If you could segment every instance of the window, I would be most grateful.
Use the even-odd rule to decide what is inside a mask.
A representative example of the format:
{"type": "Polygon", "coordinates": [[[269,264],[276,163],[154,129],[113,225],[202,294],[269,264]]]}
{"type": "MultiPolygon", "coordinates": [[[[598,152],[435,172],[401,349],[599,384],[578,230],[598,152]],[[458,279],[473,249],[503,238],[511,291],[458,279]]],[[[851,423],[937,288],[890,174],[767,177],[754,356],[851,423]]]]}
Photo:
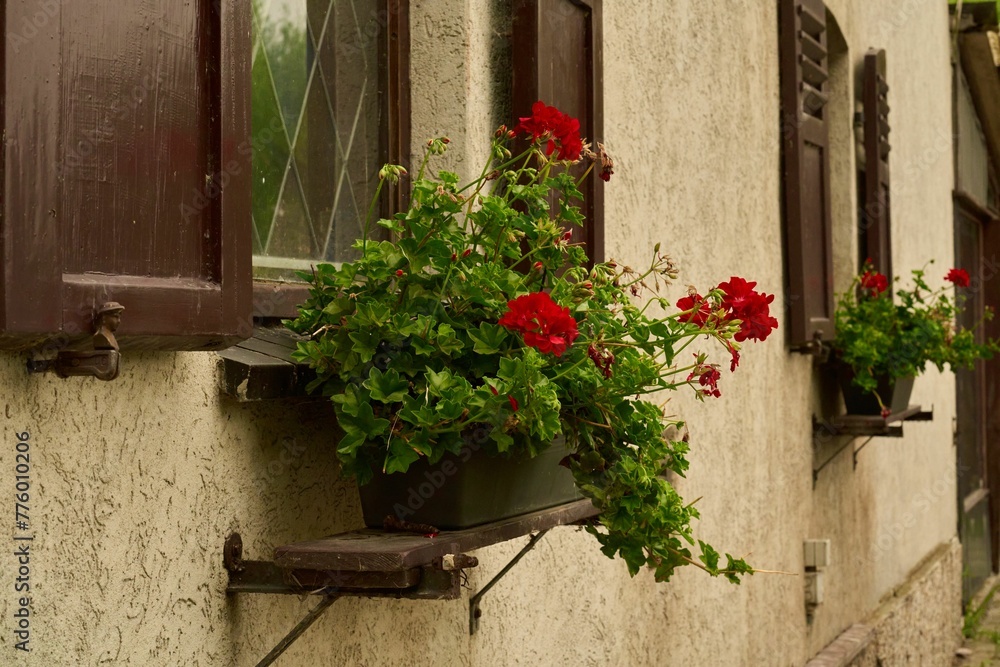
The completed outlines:
{"type": "MultiPolygon", "coordinates": [[[[263,279],[295,280],[294,270],[307,270],[314,263],[344,261],[353,258],[352,243],[359,238],[377,185],[377,172],[385,162],[402,162],[410,149],[402,127],[409,122],[401,91],[406,75],[405,54],[401,52],[400,35],[406,28],[405,2],[378,0],[253,0],[252,103],[252,143],[253,147],[252,230],[254,277],[263,279]]],[[[374,217],[390,214],[390,197],[386,197],[374,217]]]]}

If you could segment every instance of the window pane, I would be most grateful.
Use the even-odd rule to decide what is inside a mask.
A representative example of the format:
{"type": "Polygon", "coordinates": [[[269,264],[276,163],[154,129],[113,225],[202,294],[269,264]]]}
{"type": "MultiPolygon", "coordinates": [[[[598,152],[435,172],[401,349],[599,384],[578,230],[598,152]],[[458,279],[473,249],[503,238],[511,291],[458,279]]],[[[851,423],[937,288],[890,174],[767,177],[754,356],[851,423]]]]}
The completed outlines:
{"type": "Polygon", "coordinates": [[[294,268],[306,269],[316,261],[344,261],[353,257],[352,242],[358,238],[377,182],[376,172],[380,168],[378,82],[378,0],[253,0],[254,38],[252,80],[253,197],[252,202],[255,277],[294,280],[294,268]]]}

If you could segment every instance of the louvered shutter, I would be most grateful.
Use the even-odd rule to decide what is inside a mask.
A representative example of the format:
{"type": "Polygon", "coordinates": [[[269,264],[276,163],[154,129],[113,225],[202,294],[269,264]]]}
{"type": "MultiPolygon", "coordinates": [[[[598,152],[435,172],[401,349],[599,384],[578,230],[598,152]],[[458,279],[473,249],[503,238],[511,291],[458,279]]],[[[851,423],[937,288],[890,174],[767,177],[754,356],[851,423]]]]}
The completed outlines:
{"type": "Polygon", "coordinates": [[[833,278],[828,125],[826,110],[828,88],[826,10],[822,0],[780,0],[779,11],[784,208],[786,237],[788,329],[793,347],[807,346],[818,340],[830,340],[833,336],[833,278]]]}
{"type": "MultiPolygon", "coordinates": [[[[512,124],[516,124],[518,116],[527,116],[534,101],[541,100],[580,120],[581,134],[591,141],[603,140],[602,75],[601,54],[601,0],[513,0],[512,54],[512,124]]],[[[585,228],[573,230],[575,242],[584,242],[592,261],[602,261],[604,253],[603,222],[603,182],[595,177],[586,180],[582,189],[584,196],[582,209],[587,221],[585,228]]],[[[582,164],[577,166],[581,174],[587,166],[582,164]]]]}
{"type": "Polygon", "coordinates": [[[891,221],[890,207],[891,199],[890,193],[888,156],[890,151],[887,95],[885,50],[868,50],[864,60],[863,91],[864,125],[863,134],[865,157],[865,167],[862,218],[864,256],[870,259],[877,270],[891,278],[892,274],[890,225],[891,221]]]}
{"type": "Polygon", "coordinates": [[[0,346],[17,349],[54,341],[86,340],[93,333],[95,311],[106,301],[119,301],[125,308],[117,338],[124,348],[205,349],[222,347],[251,334],[250,161],[249,124],[250,4],[247,0],[38,2],[34,0],[11,0],[2,5],[5,39],[3,70],[3,198],[0,228],[4,269],[0,278],[0,346]]]}

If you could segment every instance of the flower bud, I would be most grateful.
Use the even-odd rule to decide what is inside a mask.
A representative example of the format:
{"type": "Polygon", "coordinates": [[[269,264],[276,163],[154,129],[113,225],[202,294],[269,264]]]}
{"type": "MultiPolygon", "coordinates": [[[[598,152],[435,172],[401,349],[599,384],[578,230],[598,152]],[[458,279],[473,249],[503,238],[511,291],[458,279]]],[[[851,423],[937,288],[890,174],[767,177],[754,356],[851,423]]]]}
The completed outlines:
{"type": "Polygon", "coordinates": [[[534,270],[538,271],[542,271],[544,267],[543,266],[542,262],[538,261],[536,261],[533,266],[534,270]]]}
{"type": "Polygon", "coordinates": [[[507,126],[502,124],[495,132],[495,138],[501,138],[507,134],[507,126]]]}
{"type": "Polygon", "coordinates": [[[404,273],[402,269],[400,269],[396,271],[395,274],[397,277],[401,277],[405,274],[404,273]]]}

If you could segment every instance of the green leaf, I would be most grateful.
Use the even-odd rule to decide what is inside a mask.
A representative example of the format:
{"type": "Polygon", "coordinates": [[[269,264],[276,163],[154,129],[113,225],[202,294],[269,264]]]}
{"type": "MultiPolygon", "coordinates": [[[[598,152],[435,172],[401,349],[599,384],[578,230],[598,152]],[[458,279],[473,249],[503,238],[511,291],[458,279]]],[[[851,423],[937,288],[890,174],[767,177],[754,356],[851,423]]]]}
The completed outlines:
{"type": "Polygon", "coordinates": [[[331,300],[323,309],[323,314],[329,317],[331,321],[337,321],[343,316],[348,315],[354,311],[355,306],[355,302],[346,297],[331,300]]]}
{"type": "Polygon", "coordinates": [[[348,337],[354,344],[353,349],[359,356],[362,361],[366,363],[372,359],[376,351],[377,346],[380,341],[378,336],[368,330],[363,332],[351,332],[348,337]]]}
{"type": "Polygon", "coordinates": [[[455,330],[450,324],[440,324],[435,333],[435,343],[442,352],[448,355],[452,355],[461,351],[464,346],[461,341],[457,338],[455,330]]]}
{"type": "Polygon", "coordinates": [[[718,571],[718,562],[721,555],[712,547],[703,541],[699,540],[698,543],[702,552],[699,558],[709,571],[714,573],[718,571]]]}
{"type": "Polygon", "coordinates": [[[375,417],[372,407],[369,403],[363,403],[358,408],[356,416],[345,412],[338,415],[340,424],[345,433],[349,435],[360,435],[366,438],[373,438],[386,432],[390,424],[388,420],[375,417]]]}
{"type": "Polygon", "coordinates": [[[479,325],[478,330],[471,329],[467,333],[474,343],[474,351],[479,354],[489,355],[499,353],[501,345],[507,340],[508,334],[505,328],[499,325],[484,322],[479,325]]]}
{"type": "Polygon", "coordinates": [[[446,368],[439,372],[433,371],[429,366],[426,370],[426,377],[431,393],[439,397],[444,396],[449,389],[455,385],[455,378],[452,372],[446,368]]]}
{"type": "Polygon", "coordinates": [[[503,453],[509,450],[509,448],[513,445],[514,441],[512,436],[498,428],[494,428],[490,434],[490,438],[496,445],[498,452],[503,453]]]}
{"type": "Polygon", "coordinates": [[[369,377],[362,385],[371,391],[371,398],[385,403],[391,403],[401,401],[407,395],[409,387],[408,381],[400,376],[397,371],[390,369],[384,373],[374,366],[369,373],[369,377]]]}
{"type": "Polygon", "coordinates": [[[385,460],[384,471],[385,473],[404,472],[410,467],[409,466],[420,458],[419,454],[406,441],[401,438],[394,438],[390,441],[389,450],[385,460]]]}
{"type": "Polygon", "coordinates": [[[450,421],[458,420],[466,410],[462,401],[446,399],[439,402],[436,408],[436,411],[440,419],[450,421]]]}

